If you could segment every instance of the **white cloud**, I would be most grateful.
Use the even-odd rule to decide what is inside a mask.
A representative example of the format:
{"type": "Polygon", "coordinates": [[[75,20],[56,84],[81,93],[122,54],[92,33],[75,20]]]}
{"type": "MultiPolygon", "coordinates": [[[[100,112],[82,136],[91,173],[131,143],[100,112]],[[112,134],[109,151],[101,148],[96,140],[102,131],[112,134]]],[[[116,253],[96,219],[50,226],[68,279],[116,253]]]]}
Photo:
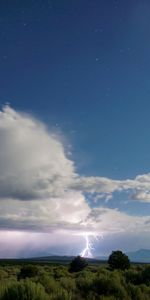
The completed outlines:
{"type": "Polygon", "coordinates": [[[98,206],[102,198],[111,199],[115,191],[121,192],[130,191],[130,198],[140,201],[150,202],[150,174],[140,175],[134,179],[120,180],[114,180],[102,177],[80,177],[75,170],[74,162],[67,158],[60,138],[46,128],[43,124],[32,117],[15,111],[6,105],[0,113],[0,171],[0,225],[1,229],[9,230],[10,228],[14,230],[42,231],[47,232],[64,230],[74,233],[89,231],[94,232],[105,232],[105,234],[116,233],[128,231],[141,230],[146,231],[150,229],[149,217],[141,217],[131,216],[115,209],[102,208],[98,207],[94,209],[89,206],[83,193],[96,194],[97,206],[98,206]]]}
{"type": "Polygon", "coordinates": [[[14,229],[40,231],[48,232],[59,229],[68,229],[77,228],[81,221],[85,219],[90,211],[90,209],[83,196],[78,192],[69,192],[65,194],[65,197],[58,198],[43,199],[45,200],[20,201],[13,199],[5,201],[1,201],[0,212],[0,227],[4,229],[4,228],[9,229],[9,228],[14,229]]]}
{"type": "Polygon", "coordinates": [[[148,216],[133,216],[129,215],[126,213],[118,211],[118,209],[103,208],[99,207],[100,208],[95,208],[91,210],[91,212],[86,220],[88,225],[93,231],[107,234],[126,233],[132,233],[137,232],[135,233],[145,232],[149,232],[150,228],[150,217],[148,216]]]}
{"type": "Polygon", "coordinates": [[[114,192],[121,189],[120,185],[120,181],[114,180],[108,178],[102,177],[78,177],[77,179],[76,177],[72,184],[72,188],[75,190],[77,190],[88,193],[93,194],[95,193],[99,195],[95,197],[100,199],[105,198],[110,199],[112,196],[113,192],[114,192]]]}
{"type": "Polygon", "coordinates": [[[138,201],[145,202],[150,202],[150,173],[147,174],[139,175],[134,178],[135,179],[118,180],[114,180],[109,178],[103,177],[79,177],[75,178],[75,179],[72,186],[74,190],[78,190],[92,194],[97,194],[96,197],[97,200],[102,198],[108,200],[112,198],[114,192],[124,192],[129,191],[131,196],[130,198],[138,201]]]}
{"type": "Polygon", "coordinates": [[[59,137],[48,131],[44,125],[30,116],[16,112],[7,105],[0,114],[0,139],[1,143],[0,154],[0,197],[1,201],[0,210],[0,222],[1,228],[10,228],[34,230],[43,230],[60,227],[64,224],[74,224],[79,222],[87,216],[90,210],[86,202],[84,197],[80,191],[73,191],[70,186],[77,176],[75,172],[74,163],[66,157],[63,145],[59,137]]]}
{"type": "Polygon", "coordinates": [[[68,185],[73,179],[75,175],[73,162],[66,158],[63,146],[58,137],[48,132],[44,125],[30,117],[14,111],[10,107],[6,106],[2,112],[0,112],[0,139],[1,143],[0,154],[0,192],[1,198],[13,198],[21,200],[26,200],[46,198],[46,197],[53,196],[53,197],[63,195],[68,185]]]}

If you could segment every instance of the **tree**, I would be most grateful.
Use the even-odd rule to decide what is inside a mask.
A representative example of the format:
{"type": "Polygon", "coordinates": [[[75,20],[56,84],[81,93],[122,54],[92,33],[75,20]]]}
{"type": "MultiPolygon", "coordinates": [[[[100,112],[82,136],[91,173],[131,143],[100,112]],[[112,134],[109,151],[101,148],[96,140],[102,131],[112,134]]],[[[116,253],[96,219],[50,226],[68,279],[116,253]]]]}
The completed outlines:
{"type": "Polygon", "coordinates": [[[70,266],[69,271],[72,272],[78,272],[84,269],[88,264],[85,258],[78,256],[74,258],[70,264],[70,266]]]}
{"type": "Polygon", "coordinates": [[[130,261],[127,255],[123,253],[124,252],[117,250],[119,251],[113,251],[109,257],[108,259],[108,263],[111,269],[120,269],[122,270],[129,269],[130,265],[130,261]]]}

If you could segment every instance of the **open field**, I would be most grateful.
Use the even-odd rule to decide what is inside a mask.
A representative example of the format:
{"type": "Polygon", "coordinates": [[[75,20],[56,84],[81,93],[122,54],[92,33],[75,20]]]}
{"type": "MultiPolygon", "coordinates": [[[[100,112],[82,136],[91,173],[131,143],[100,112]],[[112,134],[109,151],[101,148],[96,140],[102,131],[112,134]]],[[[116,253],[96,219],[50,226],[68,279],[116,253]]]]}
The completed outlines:
{"type": "Polygon", "coordinates": [[[123,300],[150,300],[150,265],[138,264],[132,264],[129,270],[122,271],[116,270],[113,271],[109,269],[106,262],[90,261],[87,267],[82,271],[74,273],[69,272],[69,262],[65,261],[65,263],[60,263],[60,261],[41,261],[27,260],[0,260],[0,300],[70,300],[81,300],[85,299],[90,300],[94,300],[98,299],[105,300],[116,300],[114,299],[123,300]]]}

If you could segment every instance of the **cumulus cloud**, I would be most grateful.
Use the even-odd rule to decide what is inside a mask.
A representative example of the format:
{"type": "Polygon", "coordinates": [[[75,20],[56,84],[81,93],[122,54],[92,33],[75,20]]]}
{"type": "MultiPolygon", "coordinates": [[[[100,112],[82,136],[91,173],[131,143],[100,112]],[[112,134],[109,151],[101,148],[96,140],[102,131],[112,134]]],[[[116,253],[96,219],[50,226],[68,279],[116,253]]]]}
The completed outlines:
{"type": "Polygon", "coordinates": [[[76,190],[82,191],[91,194],[97,194],[96,198],[99,199],[105,198],[110,199],[112,196],[113,192],[114,192],[121,189],[120,185],[120,181],[114,180],[108,178],[102,177],[79,177],[75,179],[72,186],[73,189],[76,190]]]}
{"type": "Polygon", "coordinates": [[[16,111],[6,105],[0,113],[0,140],[1,142],[0,151],[0,226],[1,230],[24,230],[37,232],[68,231],[73,233],[88,232],[105,232],[105,234],[112,233],[123,232],[128,229],[129,231],[140,230],[146,231],[150,229],[150,221],[148,217],[143,217],[131,216],[115,209],[111,209],[99,207],[102,199],[111,199],[115,191],[119,192],[130,191],[130,201],[134,200],[150,202],[150,174],[138,175],[135,179],[119,180],[115,180],[103,177],[83,177],[76,173],[74,162],[66,156],[63,144],[59,136],[48,130],[44,124],[30,116],[16,111]],[[91,208],[86,200],[85,193],[92,194],[97,200],[97,208],[91,208]]]}
{"type": "Polygon", "coordinates": [[[81,190],[88,193],[93,194],[97,194],[96,199],[103,199],[101,198],[108,200],[112,198],[114,192],[124,192],[129,191],[131,196],[129,197],[132,199],[143,202],[150,202],[150,173],[147,174],[139,175],[134,178],[135,179],[118,180],[114,180],[109,178],[103,177],[81,177],[75,178],[74,182],[73,183],[73,188],[76,190],[81,190]]]}
{"type": "Polygon", "coordinates": [[[12,228],[37,230],[54,228],[63,224],[71,224],[78,223],[87,216],[90,210],[86,201],[83,195],[80,191],[73,191],[70,187],[77,176],[73,161],[69,160],[66,156],[63,145],[59,137],[52,132],[50,133],[44,125],[30,116],[16,112],[7,105],[0,113],[0,138],[1,142],[0,155],[0,197],[1,201],[0,210],[0,222],[1,228],[12,228]]]}
{"type": "Polygon", "coordinates": [[[0,138],[1,142],[0,155],[0,168],[1,172],[0,177],[0,194],[1,198],[12,198],[22,200],[26,200],[46,198],[46,197],[53,196],[53,197],[63,195],[68,185],[73,179],[75,175],[73,162],[66,157],[62,143],[59,140],[54,134],[49,134],[47,130],[42,123],[26,115],[16,112],[6,105],[1,113],[0,111],[0,138]]]}
{"type": "Polygon", "coordinates": [[[91,228],[96,232],[101,232],[106,234],[127,233],[131,233],[137,232],[135,233],[144,232],[149,232],[150,228],[150,223],[149,225],[150,217],[148,216],[132,216],[120,211],[117,209],[104,208],[98,207],[100,208],[93,208],[90,213],[87,219],[87,223],[89,224],[89,228],[91,228]]]}

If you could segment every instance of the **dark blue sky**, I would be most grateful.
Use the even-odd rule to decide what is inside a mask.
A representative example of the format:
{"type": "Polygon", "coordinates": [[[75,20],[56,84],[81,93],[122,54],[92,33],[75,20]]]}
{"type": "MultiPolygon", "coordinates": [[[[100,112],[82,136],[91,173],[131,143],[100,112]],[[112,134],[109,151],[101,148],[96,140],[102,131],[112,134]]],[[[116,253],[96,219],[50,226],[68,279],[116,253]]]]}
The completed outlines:
{"type": "Polygon", "coordinates": [[[150,74],[150,22],[149,13],[150,5],[149,1],[93,1],[85,0],[75,1],[71,0],[59,1],[1,1],[0,20],[0,36],[1,40],[0,55],[0,105],[9,102],[15,108],[33,113],[53,126],[58,125],[70,139],[73,145],[75,159],[80,171],[87,174],[100,175],[118,178],[124,178],[148,171],[150,167],[150,135],[149,131],[150,123],[149,111],[150,107],[150,86],[149,82],[150,74]],[[78,163],[79,159],[83,163],[78,163]]]}
{"type": "MultiPolygon", "coordinates": [[[[140,174],[149,173],[150,169],[150,1],[146,0],[60,0],[28,0],[24,1],[14,0],[8,0],[0,2],[0,106],[9,103],[14,110],[26,112],[41,120],[54,130],[61,132],[71,146],[72,158],[80,175],[91,176],[100,176],[120,180],[134,177],[140,174]]],[[[134,214],[149,215],[149,203],[126,202],[126,194],[122,195],[121,203],[117,192],[112,202],[101,202],[103,207],[116,208],[134,214]]]]}

